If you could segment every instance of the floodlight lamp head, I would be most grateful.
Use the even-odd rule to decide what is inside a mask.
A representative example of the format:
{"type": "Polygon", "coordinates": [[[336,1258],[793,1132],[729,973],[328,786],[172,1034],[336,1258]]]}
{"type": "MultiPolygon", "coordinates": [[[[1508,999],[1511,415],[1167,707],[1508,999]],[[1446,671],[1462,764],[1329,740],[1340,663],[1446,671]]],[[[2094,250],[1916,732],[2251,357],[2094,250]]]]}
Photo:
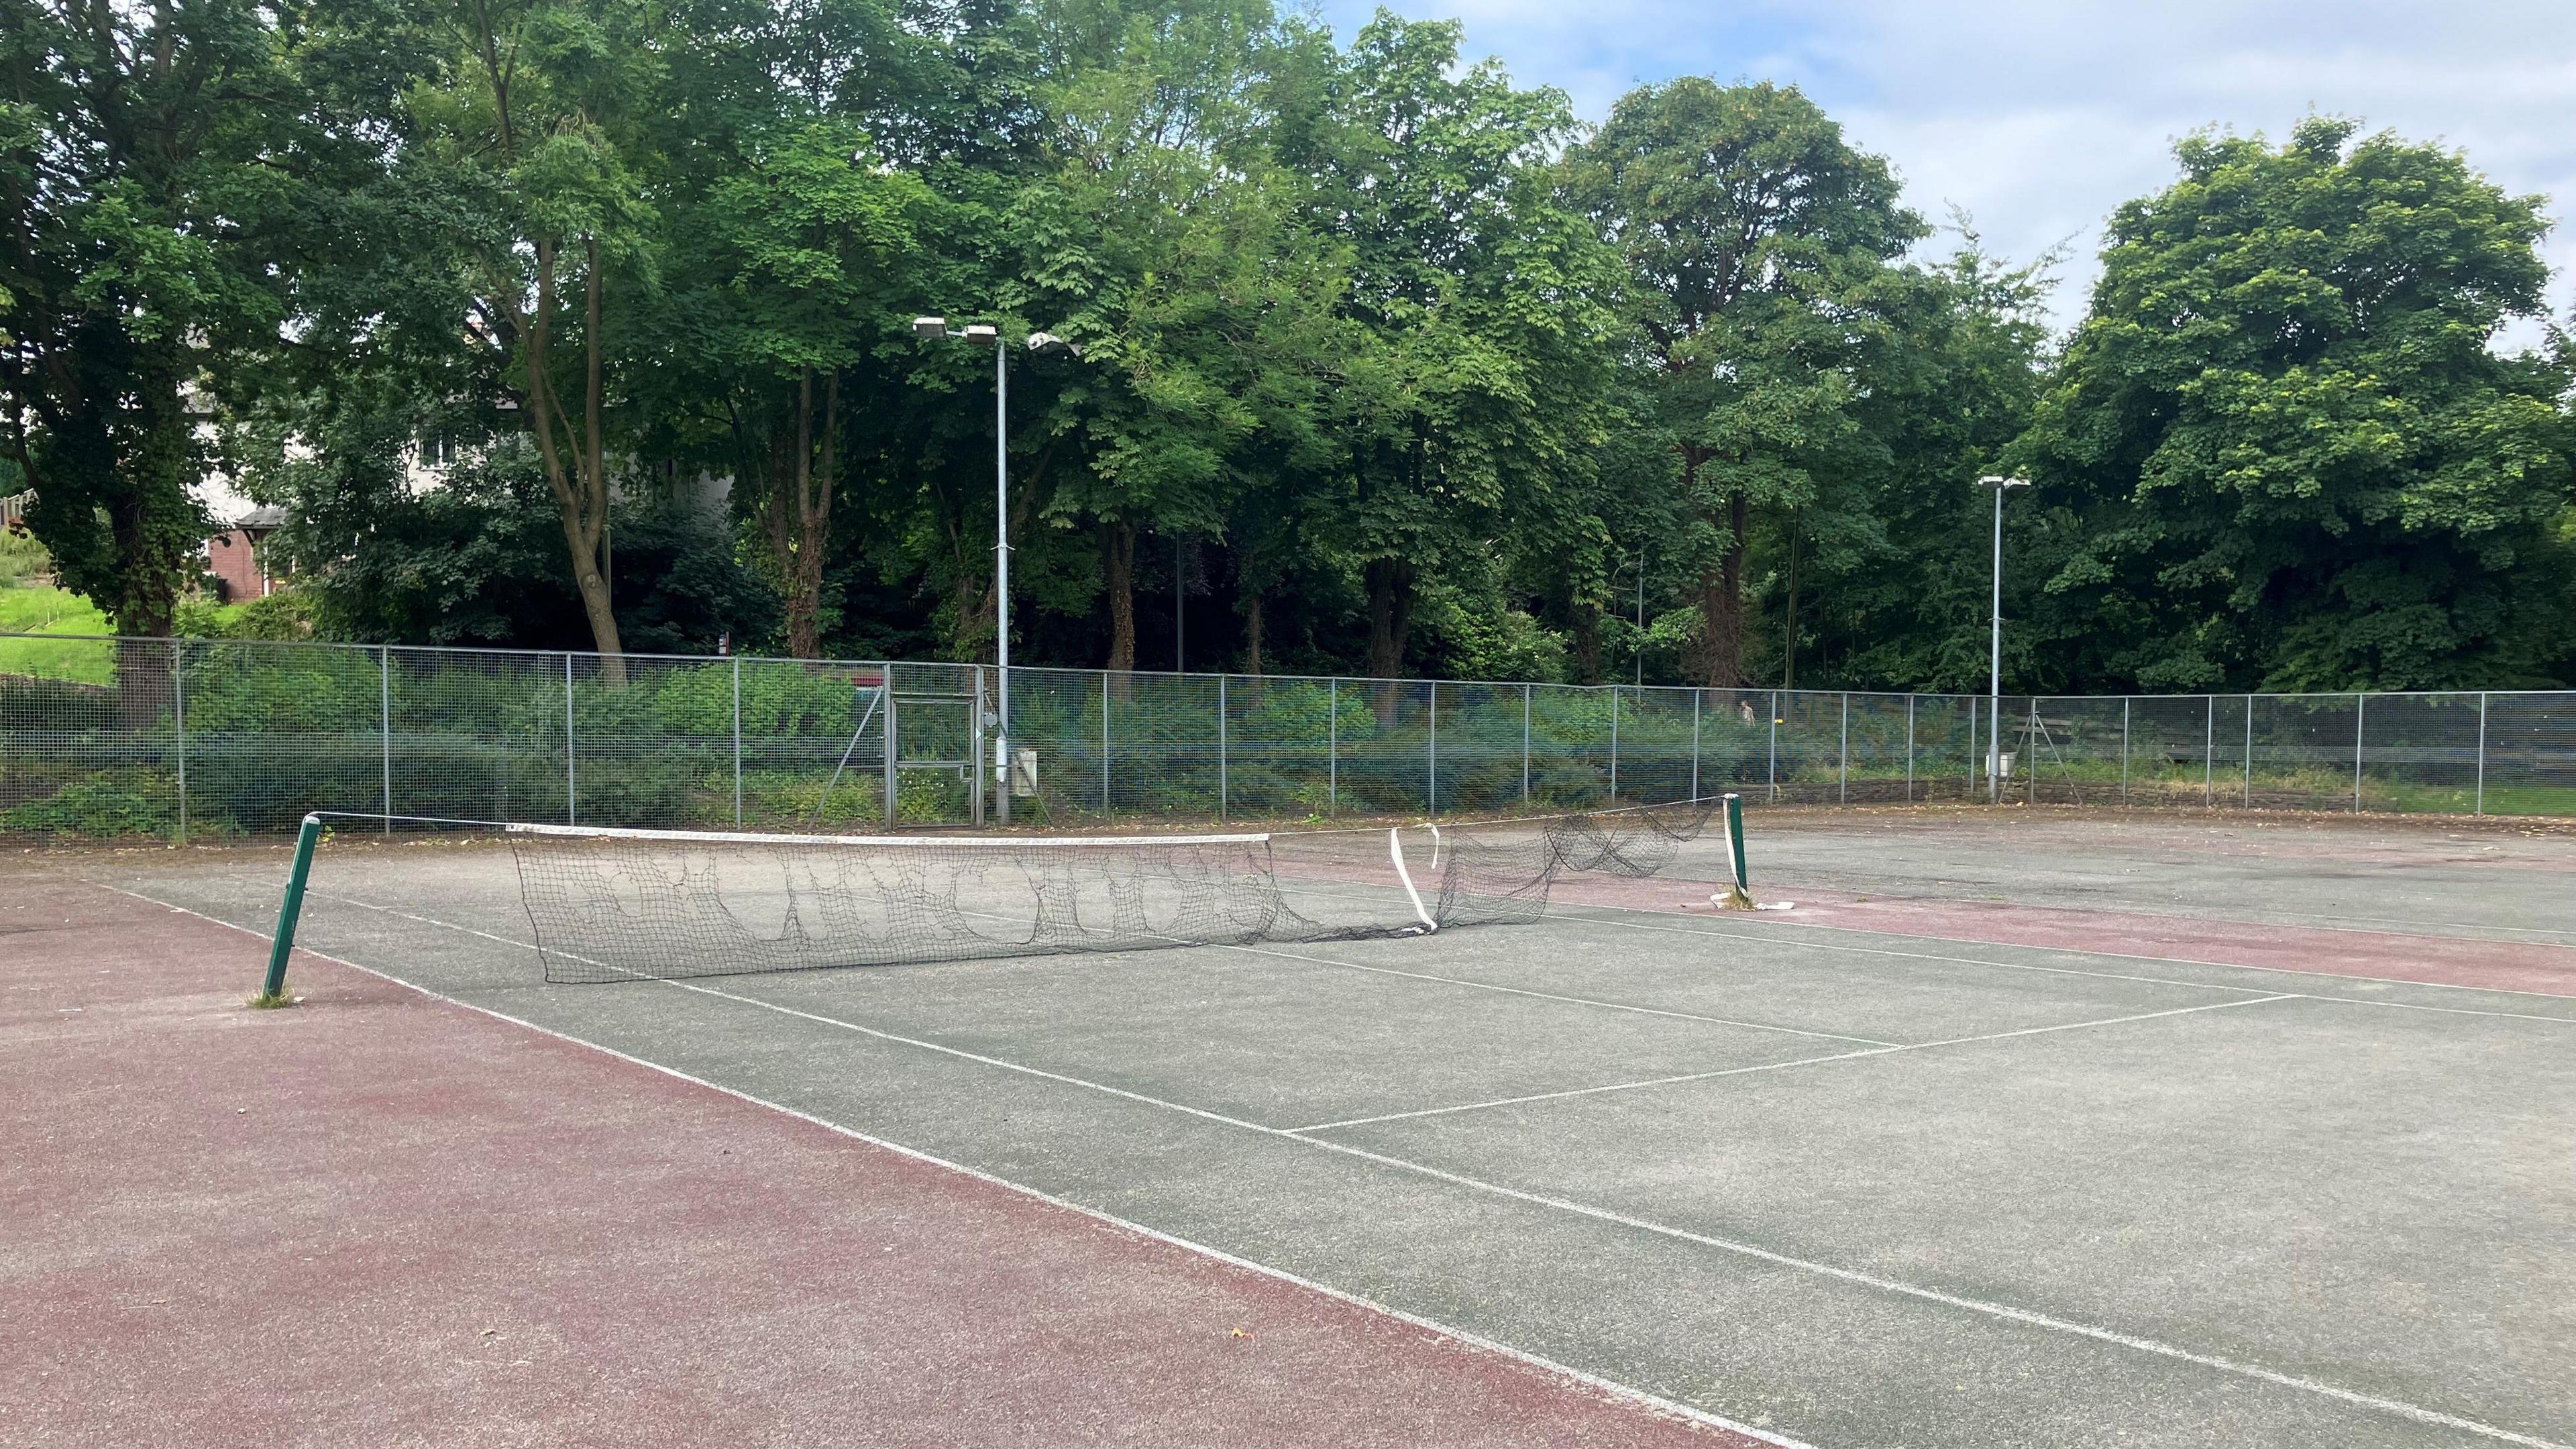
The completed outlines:
{"type": "Polygon", "coordinates": [[[930,341],[943,340],[948,334],[946,319],[942,316],[924,316],[913,319],[912,329],[917,338],[930,341]]]}
{"type": "Polygon", "coordinates": [[[1026,340],[1026,346],[1033,354],[1044,355],[1065,353],[1078,357],[1082,354],[1078,344],[1043,331],[1032,333],[1026,340]]]}
{"type": "Polygon", "coordinates": [[[1988,487],[2004,490],[2031,486],[2031,480],[2025,475],[2016,475],[2009,477],[1998,475],[1984,475],[1977,480],[1979,487],[1988,487]]]}
{"type": "Polygon", "coordinates": [[[964,328],[961,335],[967,342],[979,345],[989,345],[998,344],[1000,336],[997,327],[987,324],[971,324],[964,328]]]}

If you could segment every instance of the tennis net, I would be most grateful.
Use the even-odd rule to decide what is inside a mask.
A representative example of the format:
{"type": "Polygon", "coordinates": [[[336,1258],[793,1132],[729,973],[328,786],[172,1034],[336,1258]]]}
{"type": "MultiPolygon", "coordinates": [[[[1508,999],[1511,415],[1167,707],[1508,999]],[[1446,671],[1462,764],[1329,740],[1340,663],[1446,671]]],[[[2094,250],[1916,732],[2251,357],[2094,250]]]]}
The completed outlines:
{"type": "Polygon", "coordinates": [[[795,836],[525,825],[502,826],[515,859],[523,901],[548,981],[568,983],[680,978],[1178,946],[1362,939],[1539,919],[1557,877],[1572,870],[1650,876],[1707,827],[1714,801],[1693,802],[1478,824],[1372,830],[1077,838],[1014,836],[795,836]]]}

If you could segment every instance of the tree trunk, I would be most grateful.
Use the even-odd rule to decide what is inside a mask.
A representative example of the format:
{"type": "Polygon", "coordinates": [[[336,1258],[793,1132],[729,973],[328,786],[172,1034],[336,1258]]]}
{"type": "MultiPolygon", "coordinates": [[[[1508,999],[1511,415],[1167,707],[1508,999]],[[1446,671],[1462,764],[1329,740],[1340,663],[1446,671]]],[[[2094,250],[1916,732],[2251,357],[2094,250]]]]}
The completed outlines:
{"type": "MultiPolygon", "coordinates": [[[[1401,673],[1413,602],[1414,571],[1411,566],[1392,559],[1377,559],[1367,564],[1366,577],[1370,607],[1369,673],[1377,679],[1393,681],[1401,673]]],[[[1381,726],[1394,724],[1398,700],[1396,687],[1391,683],[1376,687],[1373,707],[1381,726]]]]}
{"type": "Polygon", "coordinates": [[[820,656],[819,617],[824,562],[828,547],[836,467],[838,374],[827,377],[817,465],[811,369],[800,373],[791,450],[772,449],[772,479],[760,517],[784,590],[789,654],[808,659],[820,656]]]}
{"type": "Polygon", "coordinates": [[[584,427],[576,438],[552,391],[547,369],[558,249],[551,240],[536,243],[537,299],[527,331],[527,385],[524,411],[533,428],[566,541],[576,584],[608,684],[621,687],[627,679],[606,571],[608,493],[603,452],[603,384],[600,336],[602,282],[595,238],[587,241],[584,427]]]}
{"type": "Polygon", "coordinates": [[[1113,673],[1126,673],[1135,669],[1136,649],[1133,573],[1136,527],[1125,521],[1104,522],[1100,529],[1104,575],[1111,617],[1112,637],[1106,668],[1113,673]]]}
{"type": "Polygon", "coordinates": [[[1721,552],[1718,570],[1703,579],[1702,590],[1705,639],[1705,681],[1708,687],[1731,689],[1743,686],[1744,580],[1750,519],[1750,499],[1739,491],[1728,501],[1728,539],[1721,552]]]}
{"type": "Polygon", "coordinates": [[[1578,600],[1569,605],[1568,611],[1578,683],[1596,685],[1602,682],[1602,652],[1601,613],[1599,605],[1578,600]]]}
{"type": "Polygon", "coordinates": [[[1785,607],[1782,690],[1795,689],[1794,674],[1797,639],[1798,602],[1801,553],[1801,536],[1792,522],[1785,607]]]}
{"type": "Polygon", "coordinates": [[[1413,605],[1414,568],[1395,559],[1370,560],[1366,568],[1370,615],[1368,667],[1371,675],[1380,678],[1400,677],[1413,605]]]}
{"type": "Polygon", "coordinates": [[[1246,594],[1243,604],[1243,614],[1246,643],[1244,659],[1244,673],[1258,677],[1264,672],[1263,655],[1265,615],[1265,602],[1263,594],[1257,589],[1246,594]]]}
{"type": "MultiPolygon", "coordinates": [[[[176,635],[176,606],[183,581],[192,574],[195,549],[202,541],[198,509],[188,492],[192,477],[189,419],[173,348],[139,349],[153,360],[137,370],[134,392],[137,427],[133,454],[110,465],[130,477],[107,513],[119,586],[110,607],[118,634],[158,639],[176,635]]],[[[135,658],[121,641],[117,661],[120,718],[128,729],[155,728],[173,713],[177,646],[140,645],[135,658]]]]}

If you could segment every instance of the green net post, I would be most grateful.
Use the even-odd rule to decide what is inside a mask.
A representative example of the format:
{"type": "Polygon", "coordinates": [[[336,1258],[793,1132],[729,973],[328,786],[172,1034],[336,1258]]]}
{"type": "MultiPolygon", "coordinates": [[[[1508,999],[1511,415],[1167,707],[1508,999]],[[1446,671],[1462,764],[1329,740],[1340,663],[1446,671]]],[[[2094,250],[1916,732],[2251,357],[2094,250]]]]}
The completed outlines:
{"type": "Polygon", "coordinates": [[[1745,846],[1740,795],[1731,792],[1722,796],[1731,881],[1713,900],[1724,909],[1754,909],[1754,902],[1749,891],[1749,878],[1745,858],[1745,846]]]}
{"type": "Polygon", "coordinates": [[[288,965],[310,867],[322,826],[319,815],[308,815],[302,822],[289,879],[282,903],[262,993],[263,998],[272,1000],[282,997],[288,965]]]}

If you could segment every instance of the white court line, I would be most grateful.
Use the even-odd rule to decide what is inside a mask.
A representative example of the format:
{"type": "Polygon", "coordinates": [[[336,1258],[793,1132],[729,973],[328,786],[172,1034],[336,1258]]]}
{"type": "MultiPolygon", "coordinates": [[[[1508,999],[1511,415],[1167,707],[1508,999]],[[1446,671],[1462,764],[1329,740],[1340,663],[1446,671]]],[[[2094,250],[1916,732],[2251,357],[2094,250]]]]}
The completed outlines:
{"type": "MultiPolygon", "coordinates": [[[[1047,1080],[1384,1166],[1482,1193],[1733,1254],[1769,1264],[2027,1326],[2038,1327],[2202,1367],[2530,1449],[2576,1449],[2574,1445],[2538,1438],[2399,1400],[2380,1398],[2217,1355],[2203,1354],[2164,1342],[1996,1302],[1953,1294],[1888,1277],[1783,1254],[1748,1243],[1708,1235],[1584,1203],[1489,1182],[1436,1167],[1103,1084],[798,1009],[690,982],[665,980],[656,983],[1042,1080],[1047,1080]]],[[[697,1083],[702,1079],[460,1000],[459,1005],[631,1061],[655,1071],[697,1083]]],[[[118,888],[102,887],[268,940],[267,934],[118,888]]],[[[1748,1433],[1777,1444],[1788,1441],[1675,1404],[1674,1408],[1739,1433],[1748,1433]]],[[[851,1129],[783,1107],[783,1111],[861,1140],[877,1141],[851,1129]]],[[[389,974],[341,962],[441,1000],[454,1000],[389,974]]],[[[988,1180],[1052,1202],[1055,1198],[997,1177],[988,1180]]],[[[1133,1226],[1107,1215],[1066,1202],[1068,1207],[1121,1226],[1133,1226]]],[[[703,1084],[751,1102],[761,1100],[708,1082],[703,1084]]],[[[1215,1252],[1173,1237],[1164,1239],[1219,1257],[1215,1252]]],[[[1656,1403],[1669,1402],[1623,1386],[1623,1391],[1656,1403]]],[[[941,1161],[888,1143],[887,1147],[930,1161],[941,1161]]],[[[467,933],[499,941],[508,939],[457,926],[467,933]]],[[[1349,1301],[1393,1312],[1355,1295],[1349,1301]]],[[[1551,1367],[1562,1367],[1534,1356],[1518,1355],[1551,1367]]],[[[410,917],[432,925],[447,925],[427,918],[410,917]]],[[[1462,1341],[1484,1342],[1461,1333],[1462,1341]]],[[[526,942],[507,941],[531,950],[526,942]]],[[[1153,1229],[1133,1228],[1153,1236],[1153,1229]]]]}
{"type": "Polygon", "coordinates": [[[1876,1046],[1899,1045],[1879,1039],[1771,1024],[1514,987],[1478,980],[1333,959],[1296,951],[1215,942],[1216,948],[1337,968],[1464,987],[1484,991],[1615,1011],[1713,1024],[1827,1040],[1844,1041],[1876,1046]]]}
{"type": "MultiPolygon", "coordinates": [[[[1648,1412],[1733,1433],[1782,1449],[1813,1449],[1817,1446],[1630,1386],[1519,1348],[1358,1294],[1125,1218],[974,1167],[860,1131],[853,1127],[577,1036],[441,992],[378,969],[298,945],[296,951],[380,979],[436,1002],[478,1014],[807,1124],[900,1157],[957,1174],[1137,1236],[1344,1303],[1565,1379],[1648,1412]]],[[[101,882],[81,882],[269,942],[273,935],[101,882]]],[[[533,950],[531,944],[456,926],[456,930],[533,950]]],[[[404,917],[435,925],[450,924],[419,917],[404,917]]]]}
{"type": "Polygon", "coordinates": [[[2298,999],[2293,993],[2237,1001],[2219,1002],[2119,1017],[2082,1021],[1918,1043],[1882,1046],[1874,1049],[1685,1074],[1306,1125],[1283,1130],[1300,1133],[1423,1118],[1707,1080],[1909,1052],[2158,1019],[2298,999]]]}
{"type": "MultiPolygon", "coordinates": [[[[1754,931],[1668,925],[1620,919],[1603,911],[1643,915],[1674,915],[1637,908],[1583,904],[1551,910],[1539,924],[1583,922],[1620,928],[1780,946],[1795,950],[1833,951],[2041,973],[2166,985],[2218,991],[2251,992],[2262,989],[2208,982],[1896,949],[1823,942],[1792,941],[1754,931]]],[[[1807,922],[1786,921],[1759,923],[1895,939],[1930,940],[2000,949],[2166,963],[2297,976],[2304,982],[2344,980],[2527,997],[2576,1003],[2576,999],[2550,993],[2375,977],[2063,947],[1988,942],[1807,922]]],[[[2380,1008],[2495,1017],[2576,1026],[2576,1017],[2449,1007],[2309,990],[2293,993],[2314,1000],[2380,1008]]]]}

